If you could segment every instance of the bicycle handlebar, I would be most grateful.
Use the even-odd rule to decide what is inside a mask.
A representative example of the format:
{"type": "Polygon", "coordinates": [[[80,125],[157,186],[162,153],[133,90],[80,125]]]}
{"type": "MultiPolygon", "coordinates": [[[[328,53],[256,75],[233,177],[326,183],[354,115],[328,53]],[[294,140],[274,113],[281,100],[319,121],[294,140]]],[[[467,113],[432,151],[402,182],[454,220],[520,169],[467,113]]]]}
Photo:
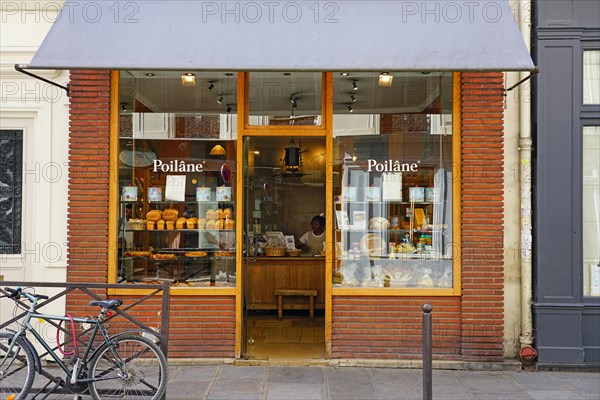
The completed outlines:
{"type": "Polygon", "coordinates": [[[49,299],[49,297],[44,295],[32,293],[24,292],[22,287],[18,287],[15,289],[7,287],[3,289],[10,294],[9,298],[12,298],[18,300],[21,296],[25,296],[28,300],[32,302],[36,299],[40,300],[44,300],[49,299]]]}

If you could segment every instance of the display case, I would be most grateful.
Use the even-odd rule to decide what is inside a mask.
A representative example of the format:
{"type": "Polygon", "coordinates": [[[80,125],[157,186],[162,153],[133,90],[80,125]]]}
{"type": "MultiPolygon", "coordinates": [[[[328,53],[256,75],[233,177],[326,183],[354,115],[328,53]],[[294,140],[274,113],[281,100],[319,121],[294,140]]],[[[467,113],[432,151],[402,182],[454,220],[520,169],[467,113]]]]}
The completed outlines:
{"type": "Polygon", "coordinates": [[[175,286],[235,286],[235,235],[234,202],[213,200],[189,202],[135,201],[120,201],[121,211],[120,235],[122,242],[119,258],[119,280],[130,282],[170,282],[175,286]]]}
{"type": "Polygon", "coordinates": [[[445,170],[432,165],[409,164],[383,167],[376,170],[370,160],[365,162],[346,160],[340,172],[339,193],[334,196],[334,209],[336,221],[333,278],[333,286],[367,287],[452,288],[451,210],[449,193],[446,189],[449,184],[450,178],[445,170]]]}

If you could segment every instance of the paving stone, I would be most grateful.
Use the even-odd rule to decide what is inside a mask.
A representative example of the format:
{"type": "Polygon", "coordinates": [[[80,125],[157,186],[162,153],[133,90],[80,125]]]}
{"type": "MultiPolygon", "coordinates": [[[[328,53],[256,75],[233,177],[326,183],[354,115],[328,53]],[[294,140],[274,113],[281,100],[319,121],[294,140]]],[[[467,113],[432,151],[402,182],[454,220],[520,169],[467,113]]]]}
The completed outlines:
{"type": "Polygon", "coordinates": [[[253,378],[263,380],[266,372],[266,367],[260,366],[223,366],[219,374],[219,378],[253,378]]]}
{"type": "Polygon", "coordinates": [[[205,394],[210,385],[211,385],[212,381],[203,381],[180,381],[171,383],[168,388],[167,395],[167,399],[171,400],[172,399],[201,399],[206,398],[205,394]]]}
{"type": "Polygon", "coordinates": [[[383,368],[371,368],[372,380],[379,397],[386,400],[397,400],[400,395],[403,400],[422,400],[422,372],[419,370],[406,370],[383,368]]]}
{"type": "Polygon", "coordinates": [[[268,381],[271,383],[308,383],[322,385],[325,379],[323,367],[298,366],[282,367],[273,366],[275,367],[269,367],[268,374],[268,381]]]}
{"type": "Polygon", "coordinates": [[[262,391],[263,381],[262,379],[250,378],[226,377],[218,376],[220,377],[216,380],[208,397],[210,399],[249,399],[260,398],[262,391]]]}
{"type": "Polygon", "coordinates": [[[198,367],[188,368],[184,366],[180,366],[178,367],[169,369],[169,382],[193,381],[198,380],[207,380],[209,381],[215,378],[218,370],[221,368],[217,366],[202,366],[198,367]]]}
{"type": "MultiPolygon", "coordinates": [[[[475,397],[468,388],[461,384],[439,384],[433,383],[433,398],[437,400],[461,400],[474,399],[475,397]]],[[[508,397],[503,398],[508,400],[508,397]]]]}
{"type": "Polygon", "coordinates": [[[266,400],[322,400],[324,397],[323,385],[319,384],[297,383],[299,384],[291,383],[269,383],[267,390],[266,400]]]}
{"type": "Polygon", "coordinates": [[[338,369],[329,369],[326,371],[328,384],[329,398],[333,400],[337,399],[344,400],[355,400],[376,399],[377,395],[367,368],[342,368],[338,369]]]}
{"type": "Polygon", "coordinates": [[[497,393],[473,393],[474,398],[478,400],[530,400],[533,398],[524,392],[518,392],[516,393],[505,394],[497,393]]]}
{"type": "Polygon", "coordinates": [[[565,391],[543,390],[526,390],[526,393],[531,396],[532,399],[537,400],[582,400],[586,398],[578,394],[571,391],[565,391]]]}
{"type": "Polygon", "coordinates": [[[571,389],[569,385],[552,375],[541,375],[535,372],[511,372],[506,374],[509,377],[524,389],[527,390],[545,390],[554,391],[569,390],[571,389]]]}
{"type": "Polygon", "coordinates": [[[473,371],[457,371],[457,375],[462,382],[470,391],[475,392],[498,393],[506,393],[508,398],[510,393],[519,392],[523,390],[503,372],[473,371]]]}

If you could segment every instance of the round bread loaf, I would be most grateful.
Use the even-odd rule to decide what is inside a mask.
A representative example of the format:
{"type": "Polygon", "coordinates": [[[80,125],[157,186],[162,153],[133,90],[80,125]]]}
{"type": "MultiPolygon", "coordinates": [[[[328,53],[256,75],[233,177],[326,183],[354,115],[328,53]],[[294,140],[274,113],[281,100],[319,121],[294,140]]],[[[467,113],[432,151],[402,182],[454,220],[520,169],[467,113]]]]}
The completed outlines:
{"type": "Polygon", "coordinates": [[[212,209],[210,209],[206,211],[206,218],[207,220],[216,219],[216,215],[214,210],[212,209]]]}
{"type": "Polygon", "coordinates": [[[156,222],[162,219],[162,214],[160,210],[150,210],[146,215],[146,219],[149,221],[156,222]]]}
{"type": "Polygon", "coordinates": [[[162,213],[162,219],[166,221],[176,221],[178,217],[179,213],[180,212],[176,209],[165,209],[162,213]]]}
{"type": "Polygon", "coordinates": [[[391,225],[389,221],[386,218],[382,217],[374,217],[369,220],[369,229],[374,230],[387,230],[389,229],[391,225]]]}

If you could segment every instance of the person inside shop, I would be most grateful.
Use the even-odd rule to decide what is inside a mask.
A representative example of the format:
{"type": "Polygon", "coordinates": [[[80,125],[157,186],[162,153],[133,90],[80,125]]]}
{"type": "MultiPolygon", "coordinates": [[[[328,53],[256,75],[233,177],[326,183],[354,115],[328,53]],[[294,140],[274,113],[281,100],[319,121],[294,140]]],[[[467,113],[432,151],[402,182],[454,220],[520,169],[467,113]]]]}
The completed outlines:
{"type": "Polygon", "coordinates": [[[325,240],[325,217],[321,215],[315,215],[311,221],[311,230],[308,231],[298,239],[296,241],[296,247],[303,250],[310,255],[320,255],[322,250],[324,250],[325,240]]]}

